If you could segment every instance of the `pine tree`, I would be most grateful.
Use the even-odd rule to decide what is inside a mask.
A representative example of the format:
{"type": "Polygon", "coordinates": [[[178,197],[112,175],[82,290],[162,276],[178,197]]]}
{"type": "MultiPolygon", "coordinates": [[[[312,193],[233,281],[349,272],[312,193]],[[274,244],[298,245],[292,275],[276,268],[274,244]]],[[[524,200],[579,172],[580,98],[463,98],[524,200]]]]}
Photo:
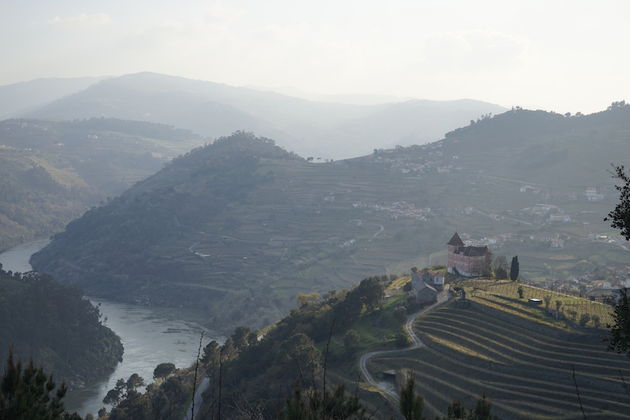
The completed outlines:
{"type": "Polygon", "coordinates": [[[423,400],[421,396],[415,393],[415,376],[412,372],[408,372],[407,381],[404,387],[401,391],[400,398],[400,407],[401,413],[406,420],[422,420],[423,400]]]}
{"type": "Polygon", "coordinates": [[[46,375],[42,368],[36,368],[31,360],[25,369],[20,362],[15,362],[12,349],[10,349],[6,366],[0,384],[0,419],[23,420],[82,420],[79,415],[65,412],[62,400],[67,392],[65,384],[57,388],[52,376],[46,375]]]}
{"type": "Polygon", "coordinates": [[[613,316],[614,324],[610,326],[610,330],[608,340],[608,349],[613,350],[619,353],[625,353],[630,357],[630,297],[628,294],[628,289],[621,289],[619,299],[614,309],[613,316]]]}
{"type": "Polygon", "coordinates": [[[518,256],[514,256],[512,259],[511,263],[510,274],[510,279],[515,282],[518,278],[519,272],[519,265],[518,256]]]}

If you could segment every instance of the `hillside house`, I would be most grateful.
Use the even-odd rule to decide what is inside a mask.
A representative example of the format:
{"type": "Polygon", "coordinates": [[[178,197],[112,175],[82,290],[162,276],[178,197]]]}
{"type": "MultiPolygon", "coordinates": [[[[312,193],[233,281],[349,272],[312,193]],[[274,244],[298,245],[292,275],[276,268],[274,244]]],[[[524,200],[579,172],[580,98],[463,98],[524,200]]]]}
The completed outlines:
{"type": "Polygon", "coordinates": [[[455,233],[447,244],[448,248],[448,258],[447,269],[449,273],[453,273],[468,277],[472,277],[484,275],[489,269],[491,255],[487,246],[466,246],[457,233],[455,233]]]}
{"type": "Polygon", "coordinates": [[[420,273],[424,282],[427,284],[431,285],[437,289],[441,289],[444,285],[445,280],[444,276],[441,272],[432,270],[425,268],[420,273]]]}
{"type": "Polygon", "coordinates": [[[428,284],[424,281],[422,273],[419,272],[416,267],[413,267],[411,276],[412,278],[411,282],[412,288],[411,292],[415,297],[417,302],[421,304],[429,304],[437,301],[438,292],[435,288],[428,284]]]}

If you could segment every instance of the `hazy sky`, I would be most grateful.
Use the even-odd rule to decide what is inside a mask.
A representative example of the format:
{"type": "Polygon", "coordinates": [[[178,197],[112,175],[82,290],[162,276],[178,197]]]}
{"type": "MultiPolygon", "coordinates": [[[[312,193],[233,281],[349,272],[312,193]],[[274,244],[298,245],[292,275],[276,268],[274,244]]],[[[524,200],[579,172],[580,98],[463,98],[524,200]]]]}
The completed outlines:
{"type": "Polygon", "coordinates": [[[434,99],[476,98],[508,106],[516,105],[565,112],[588,112],[605,108],[612,100],[630,99],[630,29],[630,1],[499,0],[495,1],[399,0],[378,1],[324,0],[233,0],[227,1],[91,0],[0,0],[0,85],[46,76],[116,75],[141,71],[152,71],[231,84],[291,88],[319,94],[363,93],[434,99]]]}

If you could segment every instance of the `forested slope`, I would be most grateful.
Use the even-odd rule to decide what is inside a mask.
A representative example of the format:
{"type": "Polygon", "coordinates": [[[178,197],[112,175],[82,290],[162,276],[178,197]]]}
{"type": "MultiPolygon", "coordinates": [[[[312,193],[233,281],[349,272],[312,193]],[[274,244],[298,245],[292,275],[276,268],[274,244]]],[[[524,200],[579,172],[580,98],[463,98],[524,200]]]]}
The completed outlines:
{"type": "Polygon", "coordinates": [[[123,347],[118,336],[102,324],[99,310],[83,297],[81,291],[76,288],[60,285],[47,276],[31,273],[25,275],[3,271],[0,265],[0,358],[5,361],[10,347],[18,359],[25,361],[32,359],[37,366],[43,366],[47,372],[53,373],[58,381],[64,380],[71,388],[94,382],[111,373],[122,357],[123,347]]]}

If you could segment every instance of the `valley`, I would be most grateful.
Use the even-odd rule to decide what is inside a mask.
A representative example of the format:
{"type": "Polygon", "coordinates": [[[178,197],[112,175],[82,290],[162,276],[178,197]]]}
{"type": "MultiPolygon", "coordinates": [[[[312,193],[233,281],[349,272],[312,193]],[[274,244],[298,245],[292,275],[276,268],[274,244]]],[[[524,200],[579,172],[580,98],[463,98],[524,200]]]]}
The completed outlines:
{"type": "Polygon", "coordinates": [[[187,154],[105,206],[93,210],[71,224],[32,260],[38,269],[54,273],[82,286],[93,295],[151,305],[178,305],[183,301],[208,313],[208,327],[229,329],[240,324],[263,327],[293,307],[296,293],[325,291],[347,287],[356,279],[378,272],[403,273],[410,267],[444,263],[446,242],[456,229],[470,242],[489,245],[494,255],[519,255],[523,263],[523,280],[577,294],[625,283],[627,250],[618,235],[603,223],[615,185],[607,170],[615,156],[623,156],[628,106],[582,117],[568,117],[537,111],[514,110],[448,134],[444,140],[428,145],[382,150],[360,158],[316,163],[281,150],[270,141],[242,132],[187,154]],[[563,158],[540,163],[524,161],[523,155],[533,148],[566,150],[563,158]],[[536,132],[512,135],[521,126],[533,127],[540,122],[536,132]],[[578,185],[583,172],[593,171],[588,184],[578,185]],[[583,155],[590,154],[589,169],[581,168],[583,155]],[[592,137],[593,130],[600,130],[606,137],[592,137]],[[492,155],[480,151],[482,146],[494,150],[492,155]],[[255,302],[255,312],[242,309],[255,302]]]}

